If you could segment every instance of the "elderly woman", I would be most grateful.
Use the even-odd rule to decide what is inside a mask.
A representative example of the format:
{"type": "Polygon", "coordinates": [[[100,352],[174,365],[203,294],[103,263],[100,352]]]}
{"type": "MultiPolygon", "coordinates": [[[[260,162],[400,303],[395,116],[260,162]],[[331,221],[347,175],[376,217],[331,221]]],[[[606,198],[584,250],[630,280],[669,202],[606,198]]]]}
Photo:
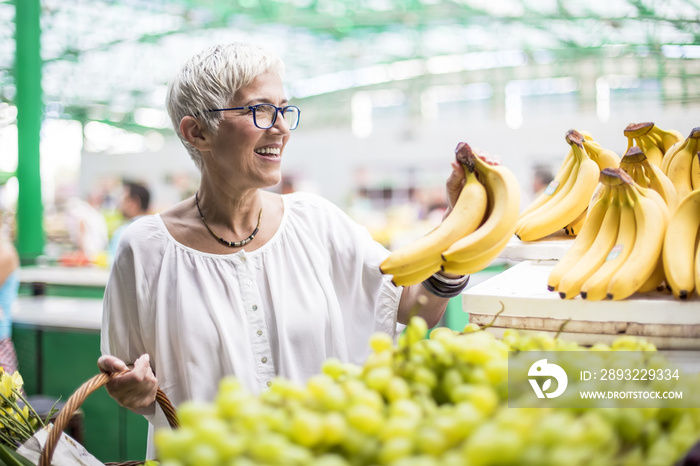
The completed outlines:
{"type": "MultiPolygon", "coordinates": [[[[105,295],[100,369],[116,372],[133,363],[133,370],[112,380],[107,390],[121,405],[144,415],[157,426],[163,421],[155,411],[155,392],[158,384],[175,405],[189,399],[213,400],[221,377],[234,375],[253,392],[266,389],[277,375],[300,383],[319,371],[328,357],[361,364],[369,352],[368,339],[373,332],[385,332],[394,337],[415,309],[433,327],[441,318],[449,298],[460,293],[468,276],[438,290],[433,286],[396,287],[378,269],[388,252],[336,206],[316,195],[297,193],[280,195],[266,189],[279,184],[285,146],[300,120],[300,110],[288,102],[283,90],[283,63],[273,54],[254,46],[239,43],[208,48],[188,61],[169,86],[167,105],[175,130],[202,174],[196,195],[157,215],[145,216],[129,226],[122,237],[105,295]]],[[[463,183],[463,173],[456,164],[446,184],[451,202],[456,200],[463,183]]]]}

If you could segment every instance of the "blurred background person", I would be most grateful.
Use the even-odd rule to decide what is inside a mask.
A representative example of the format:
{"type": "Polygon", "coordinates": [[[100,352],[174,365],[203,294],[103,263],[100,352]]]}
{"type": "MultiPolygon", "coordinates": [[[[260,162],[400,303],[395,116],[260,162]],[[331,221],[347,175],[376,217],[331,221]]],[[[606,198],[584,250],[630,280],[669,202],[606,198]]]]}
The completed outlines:
{"type": "Polygon", "coordinates": [[[534,197],[535,197],[542,193],[551,182],[554,178],[552,171],[549,167],[542,165],[537,165],[534,167],[533,178],[532,190],[534,197]]]}
{"type": "Polygon", "coordinates": [[[123,224],[115,230],[110,240],[109,247],[109,263],[111,264],[117,249],[122,234],[126,227],[134,221],[149,212],[151,196],[150,191],[145,185],[134,182],[125,182],[123,186],[123,194],[119,204],[119,208],[124,219],[123,224]]]}
{"type": "Polygon", "coordinates": [[[5,233],[5,229],[0,230],[0,365],[4,371],[10,374],[14,373],[17,369],[17,358],[11,337],[12,323],[11,313],[18,294],[19,284],[18,268],[20,263],[18,255],[16,250],[5,233]]]}
{"type": "Polygon", "coordinates": [[[64,207],[66,228],[71,244],[77,249],[73,252],[64,254],[62,258],[63,265],[85,265],[96,262],[101,255],[103,258],[109,243],[108,226],[105,218],[100,210],[101,204],[101,197],[94,193],[89,196],[87,201],[75,196],[68,199],[64,207]]]}

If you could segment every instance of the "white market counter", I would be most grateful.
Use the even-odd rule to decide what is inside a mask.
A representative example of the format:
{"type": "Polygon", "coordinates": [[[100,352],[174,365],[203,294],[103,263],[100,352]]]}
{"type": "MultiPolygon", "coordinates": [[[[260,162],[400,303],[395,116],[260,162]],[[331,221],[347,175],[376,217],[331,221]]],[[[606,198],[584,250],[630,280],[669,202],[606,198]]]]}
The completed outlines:
{"type": "Polygon", "coordinates": [[[13,324],[29,326],[39,328],[91,331],[100,332],[102,316],[102,299],[77,298],[50,296],[19,296],[12,312],[13,324]]]}
{"type": "Polygon", "coordinates": [[[524,332],[540,331],[555,333],[561,330],[561,335],[585,345],[610,342],[621,335],[631,335],[645,338],[660,349],[681,350],[700,350],[700,299],[695,297],[687,301],[676,300],[670,293],[656,292],[635,295],[625,300],[590,302],[579,297],[569,300],[562,300],[557,293],[547,291],[547,278],[555,261],[525,260],[497,275],[465,291],[462,296],[463,310],[469,313],[470,321],[481,325],[493,324],[489,331],[500,333],[509,327],[524,332]]]}

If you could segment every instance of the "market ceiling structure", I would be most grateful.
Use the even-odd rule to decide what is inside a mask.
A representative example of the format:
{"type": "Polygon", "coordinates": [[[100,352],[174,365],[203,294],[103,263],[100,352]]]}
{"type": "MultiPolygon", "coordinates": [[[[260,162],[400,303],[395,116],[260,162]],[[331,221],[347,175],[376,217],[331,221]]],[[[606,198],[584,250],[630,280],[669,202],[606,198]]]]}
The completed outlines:
{"type": "MultiPolygon", "coordinates": [[[[497,70],[511,70],[503,80],[532,75],[539,78],[586,75],[581,63],[599,67],[592,74],[626,72],[653,79],[674,80],[677,91],[668,92],[663,98],[700,102],[700,86],[692,84],[700,75],[700,0],[322,0],[79,0],[73,1],[41,0],[41,26],[42,90],[47,116],[106,121],[116,125],[166,127],[168,122],[148,117],[148,109],[162,109],[166,83],[171,73],[190,55],[210,44],[235,40],[252,40],[274,49],[286,60],[288,89],[293,99],[306,99],[311,106],[319,95],[326,106],[350,92],[365,89],[379,89],[397,85],[415,89],[427,84],[458,83],[495,78],[497,70]],[[529,74],[517,73],[515,69],[537,69],[529,74]],[[605,62],[621,64],[605,71],[605,62]]],[[[15,64],[14,26],[16,2],[26,0],[0,0],[0,102],[15,102],[15,64]]]]}

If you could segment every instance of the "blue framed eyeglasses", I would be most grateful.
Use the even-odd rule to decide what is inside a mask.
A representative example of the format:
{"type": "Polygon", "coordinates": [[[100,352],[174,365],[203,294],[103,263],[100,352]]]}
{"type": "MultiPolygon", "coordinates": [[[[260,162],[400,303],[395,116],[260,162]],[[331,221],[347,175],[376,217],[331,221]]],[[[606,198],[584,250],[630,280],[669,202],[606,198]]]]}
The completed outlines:
{"type": "Polygon", "coordinates": [[[217,109],[209,109],[205,111],[210,112],[248,109],[252,112],[254,125],[261,129],[270,129],[275,123],[277,118],[278,112],[283,116],[290,130],[297,129],[300,119],[300,109],[295,106],[278,107],[272,104],[263,103],[251,106],[217,109]]]}

